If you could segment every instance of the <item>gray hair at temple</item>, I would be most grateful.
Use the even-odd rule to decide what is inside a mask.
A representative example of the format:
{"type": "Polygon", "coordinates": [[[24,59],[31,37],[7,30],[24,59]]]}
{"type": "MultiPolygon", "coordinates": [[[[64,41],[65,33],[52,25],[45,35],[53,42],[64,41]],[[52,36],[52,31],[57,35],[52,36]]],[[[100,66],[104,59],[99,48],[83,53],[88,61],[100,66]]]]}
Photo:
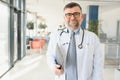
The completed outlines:
{"type": "Polygon", "coordinates": [[[72,8],[78,6],[80,9],[82,13],[82,8],[81,7],[78,3],[72,2],[71,2],[69,3],[66,5],[65,4],[64,10],[67,8],[72,8]]]}

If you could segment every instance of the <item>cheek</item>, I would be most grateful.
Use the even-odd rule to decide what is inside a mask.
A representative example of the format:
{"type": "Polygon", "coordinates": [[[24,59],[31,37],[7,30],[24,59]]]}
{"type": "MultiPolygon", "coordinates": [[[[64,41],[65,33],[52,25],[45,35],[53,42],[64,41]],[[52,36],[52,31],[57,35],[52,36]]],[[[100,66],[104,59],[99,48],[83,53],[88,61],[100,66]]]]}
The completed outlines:
{"type": "Polygon", "coordinates": [[[85,18],[84,17],[82,14],[79,18],[79,21],[81,21],[85,18]]]}
{"type": "Polygon", "coordinates": [[[78,21],[83,21],[80,19],[78,19],[78,21]]]}
{"type": "Polygon", "coordinates": [[[68,24],[69,20],[69,19],[64,18],[64,19],[68,24]]]}
{"type": "Polygon", "coordinates": [[[79,21],[79,22],[83,20],[82,19],[81,17],[76,20],[79,21]]]}

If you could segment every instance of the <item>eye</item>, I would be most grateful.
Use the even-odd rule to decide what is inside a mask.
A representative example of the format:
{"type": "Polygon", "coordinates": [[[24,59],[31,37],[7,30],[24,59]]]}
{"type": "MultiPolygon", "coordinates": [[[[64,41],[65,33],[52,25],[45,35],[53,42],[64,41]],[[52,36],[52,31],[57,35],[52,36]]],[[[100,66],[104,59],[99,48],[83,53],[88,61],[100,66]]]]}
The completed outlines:
{"type": "Polygon", "coordinates": [[[66,13],[65,16],[72,16],[72,13],[66,13]]]}
{"type": "Polygon", "coordinates": [[[80,12],[76,12],[72,13],[67,13],[65,14],[66,18],[70,18],[73,14],[74,17],[79,17],[80,16],[80,12]]]}
{"type": "Polygon", "coordinates": [[[76,17],[80,15],[80,13],[79,12],[75,12],[72,14],[76,17]]]}

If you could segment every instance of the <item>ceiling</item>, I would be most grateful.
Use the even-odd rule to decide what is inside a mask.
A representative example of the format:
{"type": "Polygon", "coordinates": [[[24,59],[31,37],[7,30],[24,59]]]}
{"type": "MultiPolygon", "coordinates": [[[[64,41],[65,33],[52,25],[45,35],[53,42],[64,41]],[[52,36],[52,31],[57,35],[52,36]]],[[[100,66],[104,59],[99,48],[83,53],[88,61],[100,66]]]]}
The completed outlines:
{"type": "Polygon", "coordinates": [[[83,9],[83,12],[85,12],[88,10],[84,11],[85,10],[86,8],[86,6],[91,5],[98,5],[102,8],[101,13],[106,12],[104,11],[110,12],[108,11],[113,10],[117,8],[120,8],[120,1],[114,0],[108,0],[110,1],[106,0],[98,0],[100,1],[96,0],[92,1],[94,0],[26,0],[26,6],[27,10],[32,11],[30,12],[35,12],[37,15],[38,16],[42,17],[45,21],[48,26],[49,26],[48,29],[50,31],[52,31],[55,27],[56,26],[60,25],[58,24],[63,24],[64,20],[63,21],[63,16],[62,14],[64,5],[69,2],[74,1],[80,3],[80,4],[82,7],[83,8],[85,8],[85,9],[83,9]]]}
{"type": "Polygon", "coordinates": [[[120,0],[65,0],[68,1],[100,1],[104,2],[109,1],[114,2],[118,1],[116,2],[120,2],[120,0]]]}
{"type": "Polygon", "coordinates": [[[81,3],[83,6],[83,4],[87,5],[85,4],[90,5],[98,5],[102,7],[106,7],[107,6],[111,7],[111,9],[113,9],[119,7],[120,7],[120,0],[26,0],[26,7],[28,11],[29,9],[29,11],[37,13],[37,15],[42,16],[56,13],[57,10],[57,13],[61,13],[62,10],[64,5],[69,2],[73,1],[81,3]]]}
{"type": "Polygon", "coordinates": [[[44,8],[44,10],[48,10],[48,8],[51,9],[51,8],[55,8],[55,5],[56,7],[59,3],[58,4],[59,0],[51,0],[53,1],[45,0],[26,0],[26,6],[27,10],[29,10],[35,12],[39,12],[43,10],[44,8]]]}

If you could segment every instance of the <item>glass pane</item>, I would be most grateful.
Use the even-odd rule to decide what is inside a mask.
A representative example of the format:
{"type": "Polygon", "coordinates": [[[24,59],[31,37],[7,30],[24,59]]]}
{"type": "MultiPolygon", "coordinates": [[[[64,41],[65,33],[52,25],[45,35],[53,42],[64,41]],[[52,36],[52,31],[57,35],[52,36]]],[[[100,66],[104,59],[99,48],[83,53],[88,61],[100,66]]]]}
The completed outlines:
{"type": "Polygon", "coordinates": [[[19,8],[19,0],[14,0],[14,6],[17,8],[19,8]]]}
{"type": "Polygon", "coordinates": [[[7,2],[9,3],[10,0],[1,0],[7,2]]]}
{"type": "Polygon", "coordinates": [[[17,29],[18,25],[17,19],[17,15],[18,14],[14,13],[14,63],[17,59],[17,55],[18,49],[17,51],[18,46],[17,48],[18,44],[17,42],[18,40],[17,41],[18,37],[17,34],[18,36],[17,32],[18,33],[17,29]]]}
{"type": "Polygon", "coordinates": [[[0,32],[0,75],[2,75],[5,71],[9,69],[9,59],[8,55],[9,51],[9,42],[8,44],[9,38],[8,39],[9,34],[8,36],[9,32],[8,34],[9,30],[8,32],[9,22],[9,16],[10,18],[9,11],[9,7],[7,7],[7,6],[2,4],[1,2],[0,4],[0,8],[1,12],[0,13],[0,20],[1,18],[0,23],[0,29],[1,27],[0,32]]]}

